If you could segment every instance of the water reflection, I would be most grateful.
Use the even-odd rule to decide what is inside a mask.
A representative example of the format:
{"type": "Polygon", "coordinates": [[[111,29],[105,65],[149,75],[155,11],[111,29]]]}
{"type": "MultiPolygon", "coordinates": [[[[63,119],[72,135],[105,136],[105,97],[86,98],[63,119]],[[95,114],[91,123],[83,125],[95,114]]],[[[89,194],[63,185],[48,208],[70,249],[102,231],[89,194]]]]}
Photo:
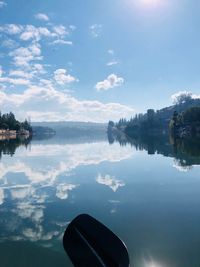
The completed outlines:
{"type": "MultiPolygon", "coordinates": [[[[64,263],[65,255],[62,251],[62,236],[67,225],[79,213],[89,213],[104,223],[122,238],[127,244],[131,259],[131,266],[140,267],[148,266],[153,267],[198,266],[200,259],[199,250],[200,224],[200,213],[199,209],[200,199],[200,184],[198,168],[191,169],[193,164],[199,165],[199,155],[188,153],[188,145],[170,141],[166,138],[160,139],[156,138],[149,140],[148,138],[130,139],[122,136],[120,140],[115,139],[111,146],[108,142],[77,143],[70,144],[62,140],[58,142],[53,139],[42,141],[32,141],[27,150],[24,145],[18,147],[12,157],[5,155],[0,160],[0,249],[5,252],[4,248],[12,247],[12,251],[17,253],[18,248],[23,248],[23,253],[29,255],[28,247],[35,252],[40,248],[41,258],[52,256],[62,261],[56,266],[72,266],[68,263],[64,263]],[[176,169],[182,171],[177,173],[176,169]]],[[[8,253],[5,266],[32,266],[28,262],[18,265],[13,262],[6,264],[10,261],[8,253]]],[[[53,266],[49,259],[48,265],[38,263],[36,266],[53,266]]],[[[0,251],[0,258],[4,257],[0,251]]],[[[194,146],[198,147],[198,141],[194,146]]]]}
{"type": "MultiPolygon", "coordinates": [[[[49,207],[60,201],[66,201],[71,194],[69,205],[73,204],[73,196],[72,192],[80,187],[80,181],[75,180],[73,171],[80,167],[97,165],[106,162],[116,163],[129,158],[135,153],[129,146],[123,149],[116,145],[111,149],[108,143],[103,142],[99,143],[69,144],[54,144],[48,143],[44,144],[40,143],[32,144],[28,150],[15,150],[15,158],[2,158],[0,165],[0,212],[5,215],[0,219],[0,227],[1,231],[0,236],[1,240],[9,240],[16,241],[22,240],[37,241],[42,242],[42,245],[49,246],[53,246],[52,240],[57,240],[60,242],[63,230],[71,217],[67,213],[63,216],[60,216],[56,219],[47,220],[46,213],[49,207]]],[[[125,186],[124,182],[109,175],[102,176],[100,173],[92,178],[97,181],[97,184],[103,184],[109,186],[115,193],[119,187],[125,186]]]]}
{"type": "Polygon", "coordinates": [[[144,258],[142,265],[140,266],[147,267],[168,267],[166,265],[159,263],[153,260],[154,259],[146,260],[144,258]]]}
{"type": "Polygon", "coordinates": [[[115,192],[117,191],[119,187],[121,187],[125,186],[125,183],[121,180],[116,179],[113,175],[113,177],[107,174],[104,176],[100,174],[99,173],[96,179],[97,183],[102,184],[109,187],[111,189],[115,192]]]}
{"type": "Polygon", "coordinates": [[[200,165],[200,138],[182,139],[176,139],[171,136],[167,135],[148,136],[148,135],[135,136],[129,137],[122,133],[117,134],[113,135],[109,134],[108,138],[111,144],[118,141],[121,146],[125,146],[129,145],[136,148],[136,150],[141,150],[139,151],[146,150],[149,155],[160,154],[167,157],[174,157],[174,166],[176,166],[178,170],[182,171],[186,171],[190,170],[193,165],[200,165]]]}
{"type": "Polygon", "coordinates": [[[16,149],[20,147],[21,146],[23,146],[27,148],[31,140],[31,137],[22,136],[14,139],[6,138],[5,136],[5,138],[1,136],[0,145],[0,160],[2,157],[2,155],[7,155],[5,154],[12,156],[15,154],[16,149]]]}

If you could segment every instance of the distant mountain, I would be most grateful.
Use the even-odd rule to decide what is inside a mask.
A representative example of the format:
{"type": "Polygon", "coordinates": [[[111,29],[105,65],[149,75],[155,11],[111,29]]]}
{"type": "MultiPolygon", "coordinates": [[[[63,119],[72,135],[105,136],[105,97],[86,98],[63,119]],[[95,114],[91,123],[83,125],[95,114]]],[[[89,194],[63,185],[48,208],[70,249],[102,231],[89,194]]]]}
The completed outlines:
{"type": "Polygon", "coordinates": [[[66,121],[57,121],[55,122],[34,122],[30,123],[34,126],[38,126],[47,127],[57,130],[55,129],[66,128],[64,127],[71,128],[90,128],[101,129],[107,127],[107,124],[105,123],[86,122],[82,122],[66,121]]]}
{"type": "Polygon", "coordinates": [[[39,126],[32,126],[32,135],[34,139],[38,139],[40,140],[44,139],[48,139],[52,137],[56,134],[56,131],[49,127],[39,126]]]}
{"type": "Polygon", "coordinates": [[[33,122],[32,125],[33,127],[37,126],[38,127],[46,127],[50,128],[56,132],[56,137],[72,139],[81,137],[82,139],[85,135],[85,137],[92,138],[96,137],[105,136],[107,128],[107,124],[105,123],[82,122],[65,122],[60,121],[62,122],[33,122]]]}

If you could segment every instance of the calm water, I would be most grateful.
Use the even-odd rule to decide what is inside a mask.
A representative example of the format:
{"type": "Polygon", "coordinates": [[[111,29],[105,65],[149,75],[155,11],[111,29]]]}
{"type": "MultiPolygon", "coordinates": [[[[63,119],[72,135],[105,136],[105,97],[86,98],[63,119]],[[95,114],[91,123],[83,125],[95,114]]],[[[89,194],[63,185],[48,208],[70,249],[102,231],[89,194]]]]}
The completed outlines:
{"type": "Polygon", "coordinates": [[[131,143],[121,142],[122,146],[116,141],[111,145],[106,141],[102,141],[79,143],[52,139],[43,141],[33,141],[26,146],[18,146],[13,156],[8,155],[5,148],[0,163],[0,267],[18,267],[71,266],[62,246],[62,237],[68,223],[77,215],[81,213],[88,213],[101,221],[116,233],[127,245],[131,261],[131,266],[138,267],[200,267],[200,169],[198,165],[200,158],[198,154],[186,156],[183,151],[177,151],[177,147],[172,149],[170,145],[166,143],[161,144],[156,142],[148,144],[140,141],[131,143]]]}

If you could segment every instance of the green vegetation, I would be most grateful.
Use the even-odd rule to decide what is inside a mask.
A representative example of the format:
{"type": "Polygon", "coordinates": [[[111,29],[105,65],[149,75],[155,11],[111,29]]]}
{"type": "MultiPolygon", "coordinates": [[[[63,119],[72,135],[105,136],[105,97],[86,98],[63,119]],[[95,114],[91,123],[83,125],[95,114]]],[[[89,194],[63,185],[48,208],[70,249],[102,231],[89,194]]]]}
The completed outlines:
{"type": "Polygon", "coordinates": [[[118,129],[124,131],[129,135],[140,135],[144,133],[153,134],[161,133],[166,127],[166,123],[160,118],[159,113],[154,111],[154,109],[148,109],[146,114],[137,114],[129,120],[124,119],[120,119],[118,123],[116,123],[117,130],[118,129]]]}
{"type": "Polygon", "coordinates": [[[153,135],[165,134],[170,131],[176,134],[179,130],[182,131],[183,127],[187,127],[187,131],[183,135],[187,135],[189,131],[193,135],[199,132],[200,122],[200,99],[193,99],[191,93],[182,93],[177,96],[174,100],[174,105],[156,111],[153,109],[148,109],[145,114],[137,114],[129,120],[123,118],[118,121],[112,128],[120,131],[125,133],[130,136],[153,135]]]}
{"type": "Polygon", "coordinates": [[[192,107],[183,112],[179,114],[176,111],[174,112],[172,120],[170,121],[174,126],[181,125],[187,125],[200,124],[200,107],[192,107]]]}
{"type": "Polygon", "coordinates": [[[192,107],[183,112],[179,114],[179,113],[175,111],[169,125],[171,133],[176,136],[181,137],[200,136],[200,106],[196,106],[198,107],[192,107]]]}
{"type": "Polygon", "coordinates": [[[200,124],[200,107],[193,107],[189,109],[182,113],[181,118],[182,122],[186,124],[200,124]]]}
{"type": "Polygon", "coordinates": [[[15,116],[12,112],[4,114],[3,113],[2,115],[0,111],[0,128],[2,130],[16,130],[14,131],[19,132],[25,130],[32,132],[32,129],[30,124],[26,119],[24,122],[20,122],[17,120],[16,120],[15,116]]]}

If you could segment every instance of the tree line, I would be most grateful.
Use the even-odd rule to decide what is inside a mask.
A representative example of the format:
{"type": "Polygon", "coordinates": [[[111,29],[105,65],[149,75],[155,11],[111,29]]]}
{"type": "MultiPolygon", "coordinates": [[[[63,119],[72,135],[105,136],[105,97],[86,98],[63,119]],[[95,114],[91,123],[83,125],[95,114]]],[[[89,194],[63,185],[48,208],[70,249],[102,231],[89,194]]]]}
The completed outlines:
{"type": "Polygon", "coordinates": [[[167,133],[169,130],[176,129],[181,126],[188,125],[192,126],[193,125],[192,129],[198,130],[200,117],[199,108],[200,110],[200,99],[194,99],[191,93],[184,92],[174,97],[174,105],[169,107],[163,108],[159,110],[155,111],[154,109],[148,109],[146,113],[142,114],[137,114],[133,117],[128,120],[122,117],[118,122],[114,123],[115,122],[110,121],[108,125],[108,130],[114,127],[114,128],[126,133],[126,134],[131,135],[151,134],[155,135],[163,133],[167,133]]]}
{"type": "Polygon", "coordinates": [[[15,117],[15,115],[11,112],[3,114],[0,111],[0,129],[7,130],[16,130],[18,132],[24,130],[28,130],[26,131],[32,132],[32,128],[30,122],[26,119],[22,122],[18,121],[15,117]]]}
{"type": "Polygon", "coordinates": [[[166,128],[166,122],[159,116],[159,112],[154,110],[155,109],[148,109],[146,113],[144,114],[137,114],[133,117],[132,117],[128,120],[124,119],[126,118],[121,118],[116,124],[115,122],[115,127],[120,130],[124,131],[128,134],[139,134],[144,133],[152,131],[156,132],[161,131],[165,128],[166,128]]]}
{"type": "Polygon", "coordinates": [[[181,113],[179,113],[175,111],[169,125],[171,132],[175,134],[180,133],[187,130],[189,134],[196,135],[196,133],[200,132],[200,106],[196,106],[198,107],[192,107],[181,113]]]}

